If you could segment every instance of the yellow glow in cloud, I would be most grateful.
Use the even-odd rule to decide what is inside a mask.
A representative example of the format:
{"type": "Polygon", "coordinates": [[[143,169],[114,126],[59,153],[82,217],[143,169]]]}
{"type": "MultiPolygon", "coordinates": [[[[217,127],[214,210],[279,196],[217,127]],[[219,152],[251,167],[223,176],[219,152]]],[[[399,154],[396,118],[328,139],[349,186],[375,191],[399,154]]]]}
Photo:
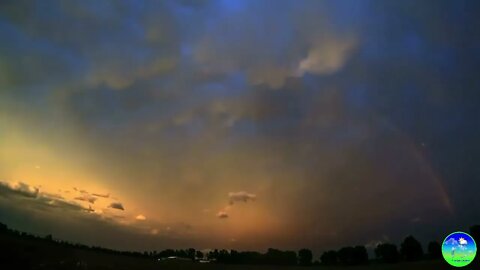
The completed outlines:
{"type": "Polygon", "coordinates": [[[333,39],[320,42],[309,51],[308,56],[299,63],[297,75],[300,76],[307,72],[315,74],[330,74],[336,72],[343,67],[355,44],[355,40],[350,38],[351,39],[340,39],[342,40],[333,39]]]}
{"type": "Polygon", "coordinates": [[[141,221],[145,221],[146,219],[146,217],[144,215],[140,214],[138,215],[137,215],[135,219],[141,221]]]}

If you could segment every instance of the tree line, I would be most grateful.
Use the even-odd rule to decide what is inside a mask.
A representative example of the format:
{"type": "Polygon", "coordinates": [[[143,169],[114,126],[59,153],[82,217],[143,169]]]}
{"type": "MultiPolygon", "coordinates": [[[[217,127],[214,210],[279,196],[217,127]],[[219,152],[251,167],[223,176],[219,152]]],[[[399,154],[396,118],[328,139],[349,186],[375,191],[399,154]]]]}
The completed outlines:
{"type": "MultiPolygon", "coordinates": [[[[424,252],[421,243],[412,236],[409,236],[404,239],[399,248],[394,243],[379,243],[374,249],[375,257],[374,261],[384,263],[397,263],[401,261],[408,261],[406,262],[425,260],[433,260],[442,258],[441,244],[436,241],[432,241],[428,243],[426,252],[424,252]]],[[[365,264],[370,262],[365,247],[361,246],[357,246],[355,247],[346,247],[342,248],[337,251],[333,250],[327,251],[322,254],[320,258],[321,265],[356,265],[365,264]]],[[[470,234],[474,239],[476,243],[480,243],[480,225],[475,225],[470,228],[470,234]]],[[[480,264],[478,256],[477,257],[475,263],[480,264]]]]}
{"type": "MultiPolygon", "coordinates": [[[[171,257],[187,259],[192,261],[201,260],[225,264],[277,265],[300,265],[304,266],[317,265],[358,265],[367,264],[373,261],[381,263],[397,263],[401,261],[414,261],[430,259],[438,259],[442,257],[441,248],[441,244],[435,241],[428,243],[426,251],[423,250],[421,243],[412,236],[406,237],[398,248],[394,243],[380,243],[374,249],[375,258],[370,259],[366,247],[361,245],[344,247],[337,250],[330,250],[323,253],[318,260],[314,260],[312,251],[308,249],[301,249],[297,251],[283,251],[278,249],[270,248],[264,253],[253,251],[219,250],[217,249],[205,252],[193,248],[183,249],[168,249],[161,251],[148,251],[142,252],[120,251],[94,246],[89,246],[81,244],[77,244],[59,240],[55,240],[52,235],[41,237],[30,234],[9,229],[5,224],[0,223],[0,233],[5,234],[10,234],[34,241],[42,241],[51,244],[80,249],[86,249],[106,253],[148,258],[159,260],[171,257]]],[[[480,225],[470,227],[470,233],[477,243],[480,243],[480,225]]]]}

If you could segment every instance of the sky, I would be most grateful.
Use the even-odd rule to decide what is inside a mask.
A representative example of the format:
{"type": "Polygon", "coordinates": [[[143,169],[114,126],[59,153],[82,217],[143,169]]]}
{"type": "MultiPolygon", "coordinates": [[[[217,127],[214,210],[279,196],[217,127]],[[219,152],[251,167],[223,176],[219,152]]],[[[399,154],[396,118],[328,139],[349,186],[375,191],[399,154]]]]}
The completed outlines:
{"type": "Polygon", "coordinates": [[[480,26],[478,1],[385,1],[377,0],[311,1],[307,0],[129,1],[35,1],[7,0],[0,3],[0,221],[13,228],[42,235],[52,233],[55,238],[126,250],[144,250],[193,247],[199,249],[219,248],[263,251],[268,247],[297,250],[306,247],[318,252],[358,243],[369,247],[381,242],[397,242],[411,233],[423,241],[436,240],[480,222],[479,172],[480,148],[480,76],[480,26]]]}

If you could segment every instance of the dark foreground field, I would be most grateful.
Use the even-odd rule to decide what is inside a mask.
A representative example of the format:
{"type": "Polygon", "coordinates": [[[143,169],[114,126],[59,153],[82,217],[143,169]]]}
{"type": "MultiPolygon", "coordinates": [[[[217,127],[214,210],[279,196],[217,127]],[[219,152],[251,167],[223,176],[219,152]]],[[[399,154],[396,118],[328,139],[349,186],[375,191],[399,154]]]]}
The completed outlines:
{"type": "Polygon", "coordinates": [[[381,264],[364,266],[338,267],[315,266],[309,267],[296,266],[294,267],[270,266],[258,266],[232,265],[206,264],[202,265],[198,264],[190,264],[166,263],[158,265],[158,268],[152,268],[155,269],[181,269],[218,270],[222,269],[231,270],[271,270],[275,269],[296,270],[305,270],[309,269],[314,270],[335,270],[339,269],[354,270],[397,270],[402,269],[423,270],[454,269],[453,267],[449,267],[442,261],[427,261],[429,262],[404,263],[389,265],[381,264]]]}
{"type": "Polygon", "coordinates": [[[168,261],[158,262],[151,258],[139,256],[125,255],[86,248],[76,247],[44,239],[33,238],[17,235],[5,233],[0,233],[0,269],[46,269],[50,270],[63,269],[102,269],[135,270],[159,269],[172,270],[178,269],[195,270],[215,270],[219,269],[234,270],[252,270],[256,269],[260,270],[281,269],[289,270],[322,269],[326,270],[345,269],[364,270],[368,269],[387,270],[405,269],[422,270],[431,270],[452,269],[444,261],[426,261],[411,263],[402,263],[390,265],[386,264],[371,264],[366,266],[344,267],[330,267],[322,266],[302,267],[237,265],[225,265],[213,263],[209,263],[203,264],[194,262],[182,261],[168,261]]]}
{"type": "Polygon", "coordinates": [[[293,270],[320,269],[327,270],[345,269],[360,270],[398,270],[402,269],[423,270],[429,270],[454,269],[442,261],[429,261],[409,263],[402,263],[389,265],[383,264],[373,264],[365,266],[337,267],[318,266],[306,267],[296,266],[292,267],[286,266],[273,266],[231,265],[213,264],[215,263],[204,264],[189,262],[179,262],[175,261],[169,262],[155,262],[149,259],[131,257],[127,256],[115,255],[95,254],[88,251],[78,251],[73,254],[75,258],[69,260],[54,262],[52,261],[48,262],[34,263],[25,268],[15,265],[5,265],[0,262],[0,269],[95,269],[107,269],[130,270],[152,270],[156,269],[173,270],[181,269],[190,270],[219,270],[223,269],[228,270],[272,270],[276,269],[293,270]]]}

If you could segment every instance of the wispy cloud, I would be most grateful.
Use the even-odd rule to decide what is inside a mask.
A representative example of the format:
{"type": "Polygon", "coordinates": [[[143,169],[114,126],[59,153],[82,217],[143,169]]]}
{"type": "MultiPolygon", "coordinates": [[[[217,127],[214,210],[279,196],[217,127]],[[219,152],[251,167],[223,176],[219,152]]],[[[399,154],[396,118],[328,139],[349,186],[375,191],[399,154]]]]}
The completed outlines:
{"type": "Polygon", "coordinates": [[[217,217],[222,219],[225,218],[229,218],[229,213],[233,207],[236,202],[246,202],[255,200],[257,197],[255,194],[244,191],[240,191],[236,192],[229,192],[228,195],[229,200],[229,204],[224,207],[224,208],[217,212],[217,217]]]}
{"type": "Polygon", "coordinates": [[[255,200],[257,196],[255,194],[249,193],[245,191],[240,191],[238,192],[230,192],[228,195],[230,204],[234,204],[236,202],[247,202],[250,200],[255,200]]]}
{"type": "Polygon", "coordinates": [[[110,196],[110,194],[106,194],[92,193],[93,196],[104,198],[109,198],[110,196]]]}
{"type": "Polygon", "coordinates": [[[88,202],[94,204],[97,199],[97,198],[87,194],[83,194],[85,195],[75,197],[74,199],[76,200],[88,202]]]}
{"type": "Polygon", "coordinates": [[[225,211],[220,211],[217,213],[217,217],[221,219],[225,219],[229,217],[228,213],[225,211]]]}

